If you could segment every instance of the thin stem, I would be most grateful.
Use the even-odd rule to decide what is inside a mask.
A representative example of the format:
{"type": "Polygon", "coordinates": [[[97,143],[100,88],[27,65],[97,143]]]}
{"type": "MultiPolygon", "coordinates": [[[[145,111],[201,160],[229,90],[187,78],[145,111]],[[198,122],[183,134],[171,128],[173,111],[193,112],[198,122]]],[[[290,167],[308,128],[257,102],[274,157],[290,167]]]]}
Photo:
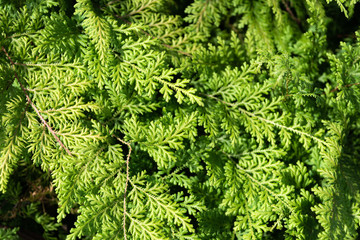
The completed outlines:
{"type": "MultiPolygon", "coordinates": [[[[113,134],[112,135],[109,129],[109,134],[110,132],[111,136],[115,138],[122,143],[128,146],[129,151],[127,156],[126,163],[126,179],[124,192],[123,205],[123,223],[124,239],[127,240],[126,227],[126,215],[130,216],[127,213],[126,202],[126,198],[127,194],[128,184],[130,180],[129,173],[129,163],[132,150],[130,143],[123,140],[119,138],[113,134]]],[[[100,122],[101,125],[105,128],[107,127],[102,123],[100,122]]]]}
{"type": "Polygon", "coordinates": [[[12,36],[9,36],[5,37],[9,39],[13,38],[20,37],[24,36],[31,37],[31,35],[35,35],[38,33],[36,32],[24,32],[26,33],[21,33],[10,35],[12,36]]]}
{"type": "MultiPolygon", "coordinates": [[[[130,143],[123,140],[113,134],[112,135],[109,129],[109,133],[111,134],[111,136],[115,138],[122,143],[128,146],[128,150],[129,149],[126,161],[126,179],[124,192],[123,205],[123,223],[124,239],[127,240],[126,227],[126,215],[129,215],[127,214],[126,201],[128,185],[130,179],[129,174],[129,163],[132,150],[130,143]]],[[[103,125],[103,127],[107,127],[102,123],[99,123],[103,125]]]]}
{"type": "Polygon", "coordinates": [[[301,22],[294,14],[288,4],[285,0],[282,0],[282,2],[284,5],[286,10],[289,14],[292,19],[300,26],[301,26],[301,22]]]}
{"type": "Polygon", "coordinates": [[[127,216],[126,209],[126,198],[128,185],[129,179],[129,162],[132,149],[130,143],[126,142],[123,140],[117,137],[113,134],[112,136],[116,138],[116,139],[122,143],[127,145],[129,149],[129,150],[126,161],[126,179],[124,192],[123,209],[124,214],[123,215],[123,223],[124,239],[127,240],[126,229],[126,214],[127,216]]]}
{"type": "MultiPolygon", "coordinates": [[[[67,153],[71,156],[73,156],[72,155],[69,149],[64,145],[56,134],[55,132],[48,124],[42,116],[39,111],[35,105],[31,100],[26,90],[20,80],[16,72],[17,71],[14,71],[15,78],[16,78],[21,88],[25,95],[28,102],[32,107],[35,111],[42,122],[47,128],[62,148],[64,148],[67,153]]],[[[15,64],[12,60],[7,52],[4,47],[2,47],[2,51],[5,53],[11,64],[14,69],[15,70],[15,64]]]]}
{"type": "MultiPolygon", "coordinates": [[[[344,88],[348,88],[353,86],[360,85],[360,83],[351,83],[353,84],[348,84],[343,86],[344,88]]],[[[334,92],[338,91],[340,89],[337,87],[335,88],[330,91],[331,93],[334,92]]]]}

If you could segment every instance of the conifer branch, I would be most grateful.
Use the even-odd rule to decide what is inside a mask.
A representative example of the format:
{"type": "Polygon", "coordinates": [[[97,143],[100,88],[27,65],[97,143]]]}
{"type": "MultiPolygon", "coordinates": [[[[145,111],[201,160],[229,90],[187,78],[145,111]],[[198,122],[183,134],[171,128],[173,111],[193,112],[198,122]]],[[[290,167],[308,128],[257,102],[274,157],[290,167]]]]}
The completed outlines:
{"type": "Polygon", "coordinates": [[[250,214],[249,203],[249,201],[247,197],[245,197],[245,201],[244,206],[246,210],[246,215],[249,222],[249,226],[252,239],[256,239],[255,235],[254,234],[254,229],[253,224],[254,226],[253,220],[250,214]]]}
{"type": "Polygon", "coordinates": [[[112,1],[111,1],[107,3],[106,2],[106,6],[110,6],[122,0],[114,0],[112,1]]]}
{"type": "Polygon", "coordinates": [[[30,35],[36,35],[39,33],[35,32],[24,32],[26,33],[21,33],[10,35],[12,36],[9,36],[5,37],[9,39],[13,38],[22,37],[24,36],[29,37],[33,37],[30,35]]]}
{"type": "MultiPolygon", "coordinates": [[[[46,113],[46,114],[50,113],[66,111],[74,111],[80,109],[85,109],[89,106],[91,106],[91,104],[79,104],[77,105],[76,105],[68,107],[63,107],[55,109],[51,109],[43,110],[39,111],[42,113],[46,113]]],[[[36,90],[34,89],[27,89],[28,91],[32,91],[36,92],[36,90]]]]}
{"type": "MultiPolygon", "coordinates": [[[[21,82],[16,72],[17,71],[14,71],[15,78],[16,78],[21,88],[25,95],[28,102],[32,107],[35,111],[42,122],[47,128],[56,140],[60,145],[68,154],[68,155],[72,156],[71,152],[70,151],[61,141],[55,132],[48,124],[42,116],[37,108],[30,98],[25,88],[21,82]]],[[[11,64],[14,69],[15,70],[15,64],[12,60],[4,47],[2,45],[2,49],[6,55],[9,60],[11,64]]]]}
{"type": "Polygon", "coordinates": [[[160,238],[157,234],[156,236],[156,232],[152,232],[150,228],[149,227],[153,225],[145,222],[143,222],[139,221],[127,213],[126,214],[130,220],[136,223],[135,226],[139,226],[141,228],[142,232],[146,232],[149,237],[150,235],[151,239],[160,239],[160,238]]]}
{"type": "Polygon", "coordinates": [[[270,124],[276,126],[274,127],[282,128],[295,133],[299,135],[303,135],[312,139],[324,145],[324,146],[328,146],[328,144],[324,141],[308,133],[300,131],[291,127],[288,127],[275,122],[257,115],[242,108],[240,108],[238,103],[234,104],[235,103],[230,103],[222,100],[212,95],[204,94],[202,95],[204,95],[215,100],[220,102],[228,106],[235,107],[241,112],[251,117],[253,117],[259,119],[259,120],[270,124]]]}
{"type": "Polygon", "coordinates": [[[142,4],[140,8],[132,11],[123,17],[129,17],[141,12],[152,4],[156,2],[156,0],[151,0],[145,4],[142,4]]]}
{"type": "Polygon", "coordinates": [[[262,188],[268,192],[268,193],[274,197],[279,201],[283,203],[292,213],[293,211],[293,209],[287,201],[280,198],[277,194],[267,187],[261,182],[259,181],[249,174],[247,170],[242,168],[238,164],[233,161],[236,165],[237,168],[244,172],[249,179],[260,186],[262,188]]]}
{"type": "Polygon", "coordinates": [[[22,66],[27,67],[54,67],[66,67],[78,69],[82,69],[83,71],[84,67],[83,66],[72,63],[60,63],[62,62],[56,63],[41,63],[43,62],[35,63],[22,63],[14,62],[14,65],[22,66]]]}
{"type": "MultiPolygon", "coordinates": [[[[180,50],[175,49],[174,47],[164,43],[161,43],[161,45],[167,48],[177,52],[180,54],[187,56],[191,58],[194,57],[191,54],[180,50]]],[[[128,16],[124,16],[114,15],[116,17],[120,19],[124,22],[130,26],[132,23],[125,18],[126,17],[128,16]]],[[[140,31],[147,36],[151,37],[153,39],[158,39],[154,36],[153,36],[144,30],[141,29],[140,31]]]]}
{"type": "Polygon", "coordinates": [[[29,105],[29,102],[26,102],[25,110],[23,111],[21,117],[17,128],[15,134],[14,132],[14,136],[16,136],[18,131],[20,128],[22,122],[24,118],[29,105]]]}
{"type": "MultiPolygon", "coordinates": [[[[111,135],[111,136],[115,138],[122,143],[128,146],[128,150],[129,149],[126,161],[126,178],[124,191],[123,206],[123,224],[124,238],[125,240],[127,239],[126,228],[126,215],[130,216],[127,214],[126,201],[127,194],[128,184],[130,180],[129,173],[129,163],[132,150],[131,144],[130,143],[123,140],[115,135],[116,134],[111,134],[110,130],[109,132],[111,135]]],[[[107,127],[102,123],[100,124],[104,127],[107,127]]]]}
{"type": "Polygon", "coordinates": [[[238,164],[230,157],[226,153],[227,158],[235,164],[235,166],[245,174],[250,180],[258,185],[272,196],[282,203],[292,212],[294,211],[289,202],[286,201],[288,200],[284,200],[279,197],[280,196],[271,190],[271,189],[266,186],[261,182],[254,178],[249,172],[249,170],[243,168],[238,164]]]}
{"type": "Polygon", "coordinates": [[[204,16],[204,14],[208,4],[209,4],[209,0],[206,0],[206,2],[204,2],[203,7],[200,13],[199,12],[199,17],[196,23],[196,31],[198,32],[200,30],[200,26],[203,18],[204,16]]]}
{"type": "MultiPolygon", "coordinates": [[[[288,97],[299,96],[314,97],[314,98],[318,97],[322,95],[325,95],[326,93],[325,91],[321,93],[321,95],[320,94],[312,93],[301,93],[291,94],[287,94],[286,93],[285,98],[288,97]]],[[[356,83],[348,84],[341,87],[344,88],[349,88],[353,86],[357,86],[360,85],[360,83],[358,82],[356,83]]],[[[339,91],[339,87],[336,87],[331,90],[330,89],[330,93],[333,93],[339,91]]]]}

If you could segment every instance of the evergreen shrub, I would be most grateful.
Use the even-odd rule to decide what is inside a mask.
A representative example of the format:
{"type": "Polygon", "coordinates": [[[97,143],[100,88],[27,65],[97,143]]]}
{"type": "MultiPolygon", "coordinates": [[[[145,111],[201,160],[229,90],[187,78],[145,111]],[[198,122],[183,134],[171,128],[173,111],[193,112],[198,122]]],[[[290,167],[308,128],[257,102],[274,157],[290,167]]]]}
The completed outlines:
{"type": "Polygon", "coordinates": [[[356,0],[126,0],[0,0],[0,239],[43,239],[224,239],[356,239],[359,233],[360,215],[360,76],[359,5],[356,0]]]}

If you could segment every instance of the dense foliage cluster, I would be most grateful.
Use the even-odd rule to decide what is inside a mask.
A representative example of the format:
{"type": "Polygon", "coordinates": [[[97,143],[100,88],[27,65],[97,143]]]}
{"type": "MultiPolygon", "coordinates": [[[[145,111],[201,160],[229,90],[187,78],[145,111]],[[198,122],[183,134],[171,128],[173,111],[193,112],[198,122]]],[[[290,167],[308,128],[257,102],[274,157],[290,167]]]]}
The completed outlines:
{"type": "Polygon", "coordinates": [[[360,43],[357,31],[360,25],[358,0],[193,0],[78,0],[73,2],[61,0],[0,0],[0,230],[0,239],[17,239],[30,231],[26,225],[46,239],[266,239],[355,239],[358,235],[360,220],[360,118],[360,43]]]}

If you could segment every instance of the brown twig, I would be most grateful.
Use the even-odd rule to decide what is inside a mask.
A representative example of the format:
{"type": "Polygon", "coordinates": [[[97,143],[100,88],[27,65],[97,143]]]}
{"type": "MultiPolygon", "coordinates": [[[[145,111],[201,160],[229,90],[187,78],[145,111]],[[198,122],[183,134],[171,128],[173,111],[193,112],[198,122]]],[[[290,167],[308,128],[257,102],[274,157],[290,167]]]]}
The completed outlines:
{"type": "Polygon", "coordinates": [[[287,12],[289,13],[291,18],[292,18],[300,27],[301,23],[300,19],[297,18],[292,11],[288,4],[285,0],[282,0],[282,2],[284,5],[287,12]]]}
{"type": "MultiPolygon", "coordinates": [[[[343,86],[343,88],[348,88],[353,86],[360,85],[360,83],[351,83],[353,84],[348,84],[343,86]]],[[[339,89],[337,86],[336,88],[335,88],[331,90],[330,89],[330,93],[332,93],[340,90],[339,89]]],[[[325,95],[326,93],[327,92],[323,92],[322,95],[325,95]]]]}
{"type": "Polygon", "coordinates": [[[113,134],[111,135],[116,138],[116,139],[122,143],[127,145],[129,149],[129,150],[126,161],[126,179],[124,192],[123,209],[124,213],[123,214],[123,224],[124,238],[125,240],[127,239],[126,230],[126,198],[128,185],[129,179],[129,162],[132,149],[130,143],[126,142],[123,140],[117,137],[113,134]]]}
{"type": "MultiPolygon", "coordinates": [[[[351,83],[353,84],[349,84],[342,86],[345,88],[347,88],[353,86],[360,85],[360,83],[351,83]]],[[[339,90],[339,88],[337,87],[335,88],[330,91],[331,93],[339,90]]]]}
{"type": "Polygon", "coordinates": [[[344,38],[349,38],[356,39],[357,38],[356,34],[337,34],[336,37],[339,38],[343,39],[344,38]]]}
{"type": "MultiPolygon", "coordinates": [[[[71,156],[73,156],[72,155],[69,149],[64,145],[56,134],[55,132],[48,124],[42,116],[39,111],[35,105],[31,100],[26,90],[20,80],[16,72],[16,70],[14,73],[14,74],[21,88],[25,95],[28,102],[32,107],[35,111],[42,122],[47,128],[62,148],[64,148],[67,153],[71,156]]],[[[15,64],[12,60],[4,47],[2,47],[2,51],[5,53],[11,64],[14,69],[15,70],[15,64]]]]}

